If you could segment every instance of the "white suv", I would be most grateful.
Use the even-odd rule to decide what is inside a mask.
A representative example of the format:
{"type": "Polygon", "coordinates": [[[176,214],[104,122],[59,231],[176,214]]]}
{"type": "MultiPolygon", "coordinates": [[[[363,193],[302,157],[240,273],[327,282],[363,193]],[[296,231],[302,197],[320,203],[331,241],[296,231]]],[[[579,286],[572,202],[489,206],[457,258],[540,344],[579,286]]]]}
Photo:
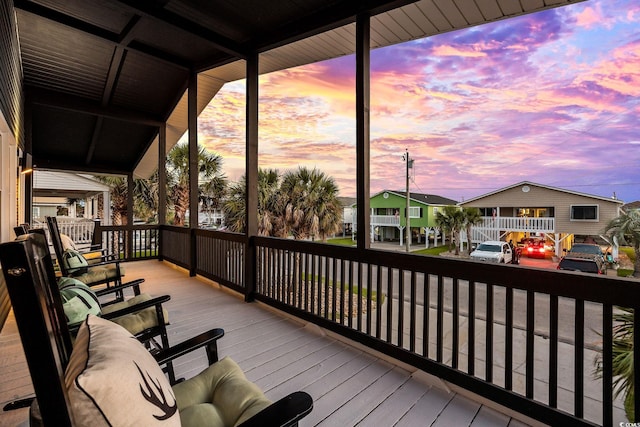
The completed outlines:
{"type": "Polygon", "coordinates": [[[513,255],[511,248],[507,242],[499,241],[487,241],[480,244],[470,255],[471,259],[481,261],[493,263],[512,263],[513,255]]]}

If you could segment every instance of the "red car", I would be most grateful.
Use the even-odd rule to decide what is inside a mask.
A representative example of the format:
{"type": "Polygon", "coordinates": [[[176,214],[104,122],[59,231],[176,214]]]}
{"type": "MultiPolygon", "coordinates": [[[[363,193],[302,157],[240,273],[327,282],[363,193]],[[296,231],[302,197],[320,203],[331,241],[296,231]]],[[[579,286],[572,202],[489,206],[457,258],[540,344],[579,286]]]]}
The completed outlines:
{"type": "Polygon", "coordinates": [[[529,241],[525,248],[524,252],[528,257],[533,258],[545,258],[546,252],[544,241],[540,240],[532,240],[534,241],[529,241]]]}

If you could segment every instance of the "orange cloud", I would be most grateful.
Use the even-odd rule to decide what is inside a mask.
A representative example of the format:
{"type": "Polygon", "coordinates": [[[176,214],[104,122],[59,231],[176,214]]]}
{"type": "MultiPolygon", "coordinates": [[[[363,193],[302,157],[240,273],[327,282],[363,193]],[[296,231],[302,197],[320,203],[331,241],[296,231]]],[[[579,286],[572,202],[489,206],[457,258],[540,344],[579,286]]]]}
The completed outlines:
{"type": "Polygon", "coordinates": [[[469,48],[464,49],[464,48],[455,47],[447,45],[441,45],[434,48],[433,54],[437,56],[447,56],[470,57],[485,57],[488,55],[484,52],[480,51],[469,48]]]}

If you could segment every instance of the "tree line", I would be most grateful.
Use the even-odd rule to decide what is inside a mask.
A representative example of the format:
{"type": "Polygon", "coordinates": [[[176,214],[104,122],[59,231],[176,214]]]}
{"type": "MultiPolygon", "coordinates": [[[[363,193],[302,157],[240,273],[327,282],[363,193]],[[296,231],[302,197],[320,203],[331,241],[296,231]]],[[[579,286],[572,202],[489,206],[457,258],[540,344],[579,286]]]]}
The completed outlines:
{"type": "MultiPolygon", "coordinates": [[[[338,199],[339,189],[333,178],[314,168],[299,167],[295,170],[282,173],[275,169],[259,169],[258,174],[258,235],[300,239],[319,239],[324,241],[342,228],[342,206],[338,199]]],[[[230,231],[243,232],[246,227],[246,179],[244,175],[237,183],[230,183],[222,171],[222,158],[199,145],[197,149],[198,165],[198,187],[199,199],[212,209],[221,209],[225,217],[225,224],[230,231]]],[[[178,144],[168,154],[166,160],[166,175],[167,187],[165,204],[168,210],[167,223],[178,226],[185,226],[190,200],[189,171],[189,153],[188,144],[178,144]]],[[[145,222],[157,221],[159,185],[157,170],[150,179],[134,179],[134,217],[145,222]]],[[[113,225],[125,224],[129,208],[127,181],[125,177],[106,176],[97,178],[110,187],[113,225]]],[[[191,215],[191,220],[197,220],[197,215],[191,215]]]]}

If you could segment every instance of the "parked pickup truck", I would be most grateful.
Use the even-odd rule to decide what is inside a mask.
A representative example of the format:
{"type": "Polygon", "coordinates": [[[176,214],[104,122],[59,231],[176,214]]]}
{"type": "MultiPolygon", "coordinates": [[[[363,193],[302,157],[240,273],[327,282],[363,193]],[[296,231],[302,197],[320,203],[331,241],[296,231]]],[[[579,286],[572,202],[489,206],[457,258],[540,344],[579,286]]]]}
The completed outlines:
{"type": "Polygon", "coordinates": [[[476,260],[493,263],[513,263],[513,252],[510,246],[507,242],[499,241],[487,241],[480,244],[470,255],[471,260],[476,260]]]}

